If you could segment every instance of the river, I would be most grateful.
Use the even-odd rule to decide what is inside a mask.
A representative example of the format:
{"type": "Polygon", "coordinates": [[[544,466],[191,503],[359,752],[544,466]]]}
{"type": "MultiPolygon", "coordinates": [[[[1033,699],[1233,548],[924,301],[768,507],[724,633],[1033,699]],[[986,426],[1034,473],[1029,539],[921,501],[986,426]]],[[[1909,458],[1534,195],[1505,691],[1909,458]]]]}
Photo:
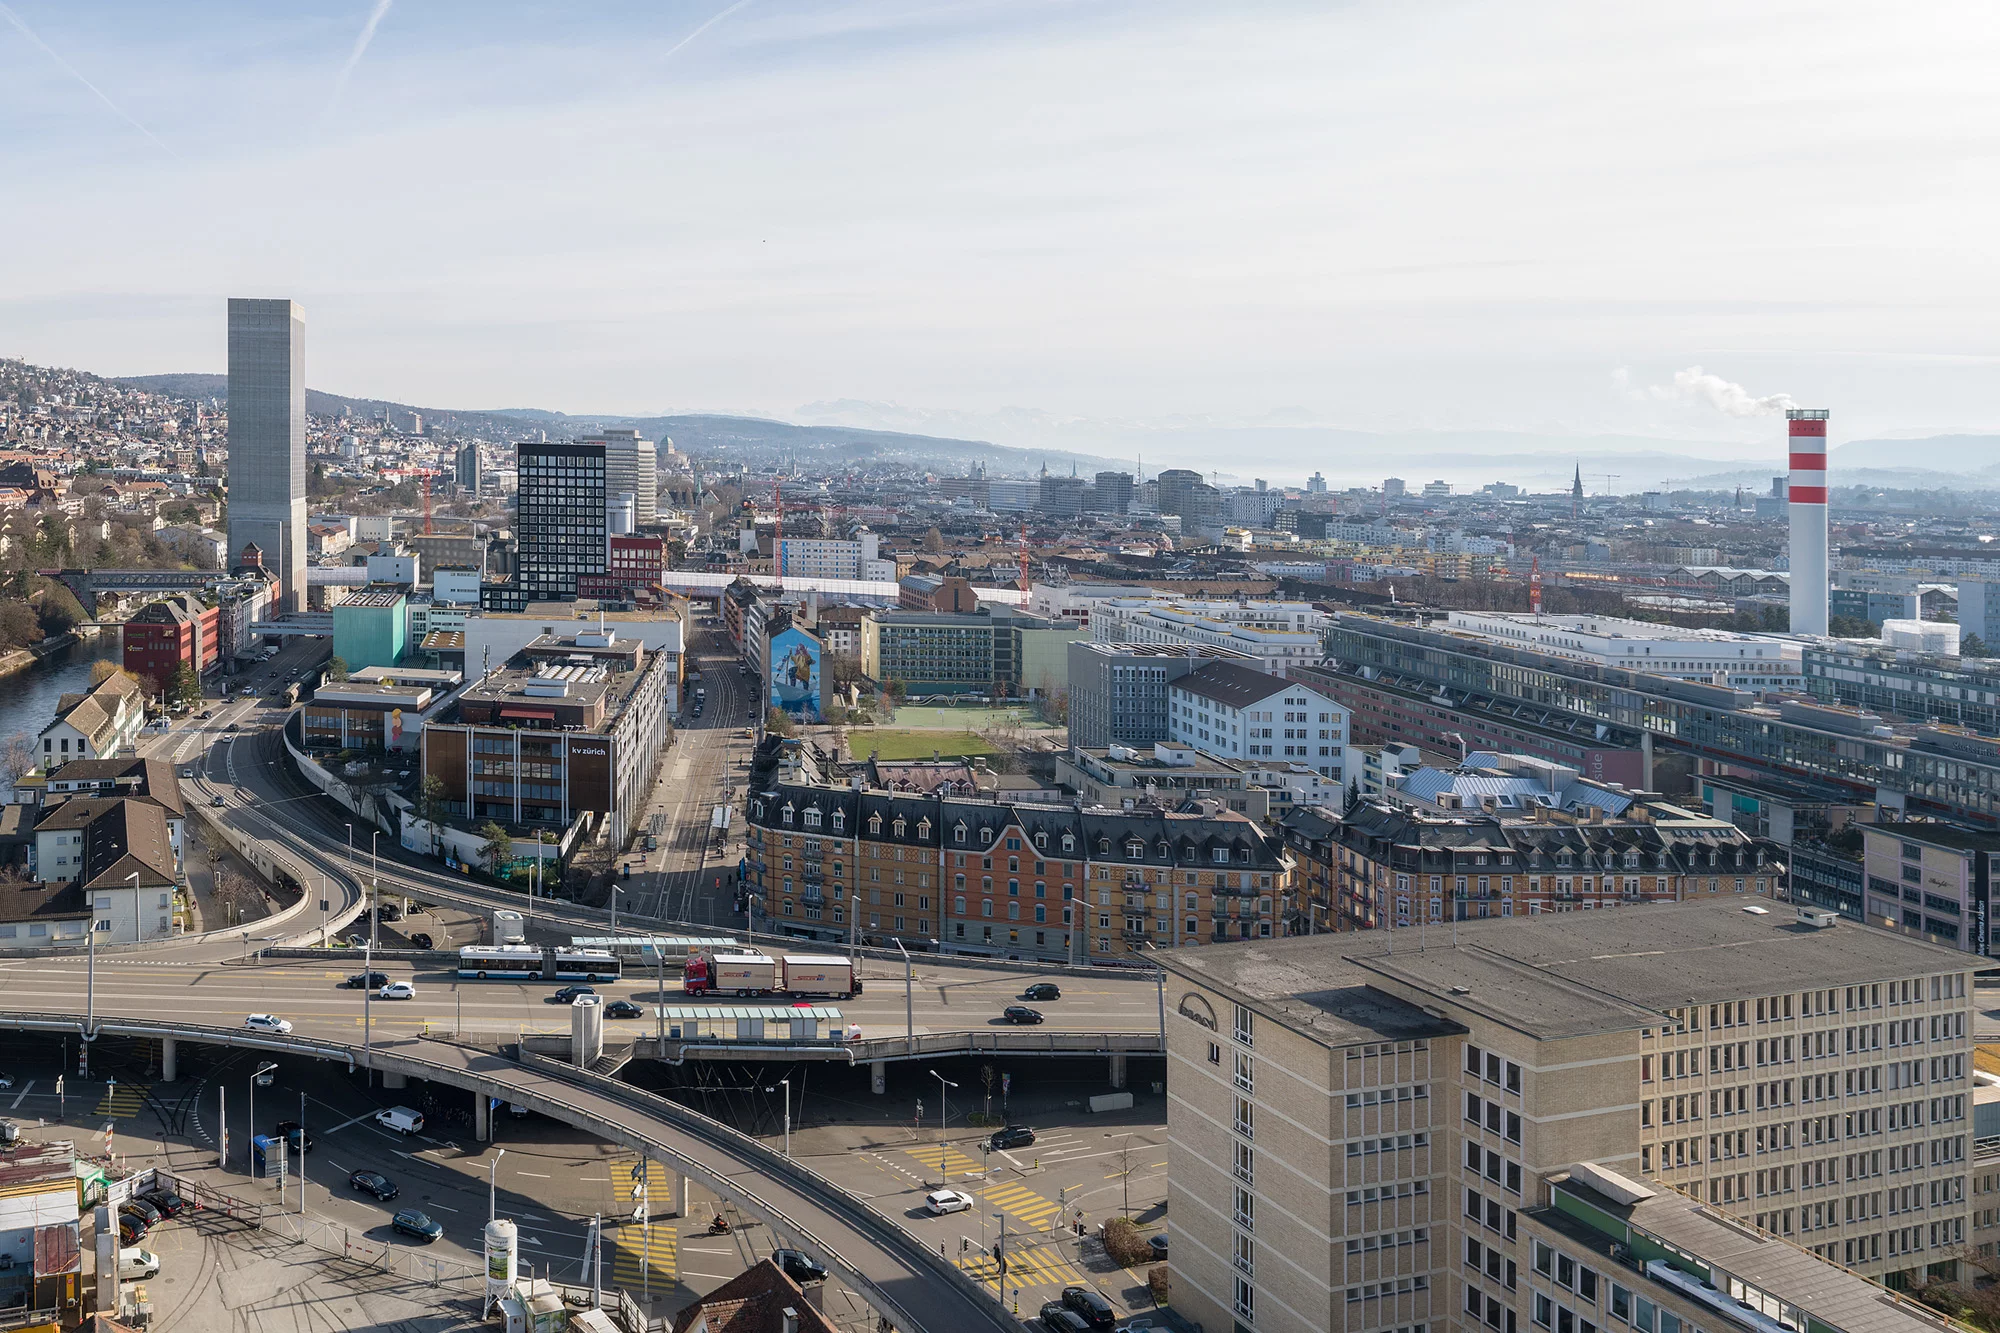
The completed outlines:
{"type": "Polygon", "coordinates": [[[88,691],[92,667],[100,660],[120,661],[122,640],[117,632],[101,632],[81,639],[44,657],[29,668],[0,677],[0,742],[20,732],[34,737],[53,720],[59,698],[64,693],[88,691]]]}

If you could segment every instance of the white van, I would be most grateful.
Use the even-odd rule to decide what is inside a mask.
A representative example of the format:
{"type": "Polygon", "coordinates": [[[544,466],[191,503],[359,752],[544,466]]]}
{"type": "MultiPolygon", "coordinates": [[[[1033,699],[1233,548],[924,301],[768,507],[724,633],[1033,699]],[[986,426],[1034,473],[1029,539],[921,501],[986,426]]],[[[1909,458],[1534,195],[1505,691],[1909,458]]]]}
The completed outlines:
{"type": "Polygon", "coordinates": [[[121,1282],[153,1278],[160,1271],[160,1261],[154,1253],[139,1247],[120,1248],[118,1255],[118,1276],[121,1282]]]}
{"type": "Polygon", "coordinates": [[[423,1130],[425,1122],[423,1114],[410,1108],[398,1106],[379,1110],[374,1117],[376,1124],[405,1135],[417,1134],[423,1130]]]}

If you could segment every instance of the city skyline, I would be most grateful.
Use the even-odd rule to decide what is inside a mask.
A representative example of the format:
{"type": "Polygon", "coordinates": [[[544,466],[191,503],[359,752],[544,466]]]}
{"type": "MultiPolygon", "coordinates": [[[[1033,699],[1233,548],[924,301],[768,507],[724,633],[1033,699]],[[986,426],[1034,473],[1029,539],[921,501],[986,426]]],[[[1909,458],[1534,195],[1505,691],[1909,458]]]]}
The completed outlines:
{"type": "Polygon", "coordinates": [[[171,18],[109,4],[77,11],[17,4],[0,32],[9,167],[71,201],[0,222],[11,248],[41,257],[0,308],[9,352],[119,374],[220,367],[211,303],[234,290],[283,290],[315,310],[322,384],[411,402],[629,413],[710,410],[966,435],[1031,447],[1209,425],[1647,436],[1782,457],[1779,400],[1836,406],[1840,439],[1985,428],[1992,266],[1971,227],[1994,190],[1969,132],[1992,97],[1977,75],[2000,35],[1980,11],[1952,14],[1952,38],[1860,5],[1815,8],[1809,29],[1778,6],[1709,23],[1542,5],[1523,15],[1277,7],[1223,19],[1188,6],[806,6],[763,3],[491,16],[452,6],[321,5],[281,18],[226,4],[171,18]],[[152,197],[143,229],[106,191],[152,197]]]}

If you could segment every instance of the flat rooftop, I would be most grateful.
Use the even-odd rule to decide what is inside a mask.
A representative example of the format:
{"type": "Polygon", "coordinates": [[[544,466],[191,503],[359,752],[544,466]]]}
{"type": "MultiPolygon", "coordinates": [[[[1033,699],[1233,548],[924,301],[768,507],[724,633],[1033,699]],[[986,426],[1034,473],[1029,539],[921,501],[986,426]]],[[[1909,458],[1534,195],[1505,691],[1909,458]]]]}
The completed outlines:
{"type": "Polygon", "coordinates": [[[1171,972],[1236,994],[1321,1037],[1315,1018],[1328,996],[1387,980],[1407,985],[1538,1038],[1558,1038],[1655,1026],[1666,1009],[1759,993],[1899,979],[1926,973],[1963,970],[1973,961],[1963,953],[1847,923],[1823,929],[1802,923],[1790,908],[1733,896],[1723,901],[1627,906],[1603,910],[1351,932],[1205,946],[1155,955],[1171,972]]]}

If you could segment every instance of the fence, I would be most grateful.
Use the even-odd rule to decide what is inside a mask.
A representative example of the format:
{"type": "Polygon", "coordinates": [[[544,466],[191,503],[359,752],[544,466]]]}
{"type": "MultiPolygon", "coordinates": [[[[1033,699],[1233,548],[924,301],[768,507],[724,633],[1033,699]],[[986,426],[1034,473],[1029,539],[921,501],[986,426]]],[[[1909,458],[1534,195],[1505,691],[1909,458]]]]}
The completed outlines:
{"type": "Polygon", "coordinates": [[[476,1295],[484,1291],[484,1269],[479,1265],[421,1252],[357,1234],[346,1224],[290,1213],[266,1215],[262,1224],[265,1232],[280,1235],[318,1250],[398,1277],[461,1294],[476,1295]]]}

